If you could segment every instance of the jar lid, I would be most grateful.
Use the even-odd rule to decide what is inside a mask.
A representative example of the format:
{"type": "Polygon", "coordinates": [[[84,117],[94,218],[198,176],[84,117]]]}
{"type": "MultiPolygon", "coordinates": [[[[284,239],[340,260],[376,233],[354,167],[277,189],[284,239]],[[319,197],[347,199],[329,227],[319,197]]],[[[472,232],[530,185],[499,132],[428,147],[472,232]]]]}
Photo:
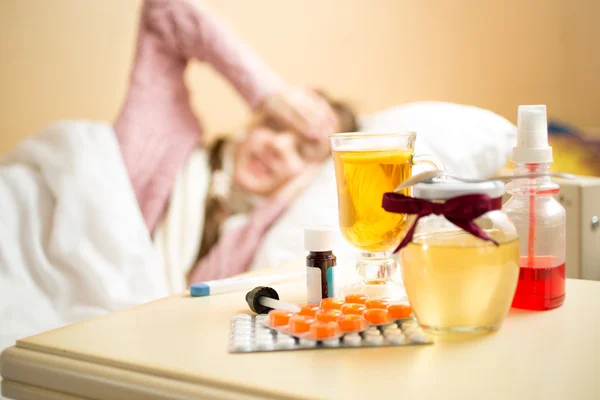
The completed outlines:
{"type": "Polygon", "coordinates": [[[473,183],[464,182],[450,179],[434,179],[434,180],[417,184],[413,188],[413,197],[430,200],[446,200],[455,197],[470,194],[486,194],[493,198],[501,197],[505,192],[505,186],[503,182],[499,181],[492,181],[473,183]]]}

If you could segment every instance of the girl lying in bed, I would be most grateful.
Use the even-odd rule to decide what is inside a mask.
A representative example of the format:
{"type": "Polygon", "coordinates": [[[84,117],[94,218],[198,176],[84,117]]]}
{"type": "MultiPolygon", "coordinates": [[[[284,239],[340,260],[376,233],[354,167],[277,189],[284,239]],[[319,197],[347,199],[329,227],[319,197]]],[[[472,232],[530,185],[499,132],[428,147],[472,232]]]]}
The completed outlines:
{"type": "Polygon", "coordinates": [[[319,166],[330,154],[328,133],[357,130],[354,113],[342,103],[331,101],[311,90],[288,86],[270,70],[247,48],[207,12],[184,1],[146,1],[142,9],[136,55],[126,102],[115,124],[115,131],[136,197],[160,259],[168,272],[173,290],[182,290],[191,282],[225,277],[245,271],[251,261],[263,235],[303,187],[308,184],[319,166]],[[184,80],[184,71],[190,59],[208,62],[233,85],[258,115],[244,136],[231,141],[219,140],[209,146],[201,141],[202,129],[189,104],[188,93],[184,80]],[[251,213],[244,226],[219,236],[220,226],[230,216],[237,213],[251,213]]]}

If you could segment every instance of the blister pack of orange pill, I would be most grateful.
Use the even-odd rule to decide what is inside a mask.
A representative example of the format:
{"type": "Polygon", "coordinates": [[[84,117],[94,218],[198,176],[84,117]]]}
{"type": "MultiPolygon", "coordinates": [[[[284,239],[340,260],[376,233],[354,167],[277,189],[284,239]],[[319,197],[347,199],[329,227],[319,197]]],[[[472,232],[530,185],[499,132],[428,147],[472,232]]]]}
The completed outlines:
{"type": "Polygon", "coordinates": [[[411,306],[400,304],[389,304],[386,300],[369,299],[363,295],[347,295],[345,300],[330,298],[322,300],[320,304],[301,304],[297,312],[281,309],[272,310],[267,314],[260,314],[255,316],[244,314],[237,315],[232,318],[229,351],[235,353],[323,348],[346,348],[419,345],[433,343],[430,337],[425,334],[413,319],[411,306]]]}

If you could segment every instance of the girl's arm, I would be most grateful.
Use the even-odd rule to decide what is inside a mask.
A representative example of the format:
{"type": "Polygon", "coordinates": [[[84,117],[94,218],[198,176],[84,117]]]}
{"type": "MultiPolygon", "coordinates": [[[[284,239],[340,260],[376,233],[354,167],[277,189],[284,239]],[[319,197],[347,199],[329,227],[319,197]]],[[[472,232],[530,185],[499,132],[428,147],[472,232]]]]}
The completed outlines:
{"type": "Polygon", "coordinates": [[[227,29],[205,10],[194,6],[183,0],[149,0],[144,3],[141,13],[136,53],[125,103],[115,123],[115,130],[133,187],[148,228],[152,232],[165,209],[175,178],[193,149],[200,144],[201,126],[189,104],[189,94],[184,79],[184,73],[189,59],[193,58],[210,63],[228,79],[253,108],[259,107],[266,98],[281,88],[281,80],[263,64],[260,60],[227,29]]]}
{"type": "Polygon", "coordinates": [[[164,39],[166,47],[175,56],[185,59],[195,59],[209,63],[231,83],[235,88],[246,100],[251,107],[255,109],[261,105],[265,99],[281,89],[283,85],[282,80],[276,75],[231,31],[208,11],[198,4],[193,4],[185,0],[149,0],[146,5],[147,9],[147,21],[149,30],[164,39]]]}

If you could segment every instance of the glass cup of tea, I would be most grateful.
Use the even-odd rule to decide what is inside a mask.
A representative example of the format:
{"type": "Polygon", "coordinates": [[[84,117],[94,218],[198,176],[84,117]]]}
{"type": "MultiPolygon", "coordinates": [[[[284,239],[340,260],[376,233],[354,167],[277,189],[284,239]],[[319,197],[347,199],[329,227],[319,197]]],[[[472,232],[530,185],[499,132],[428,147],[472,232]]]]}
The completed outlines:
{"type": "MultiPolygon", "coordinates": [[[[405,299],[406,293],[403,286],[395,280],[399,269],[392,255],[393,250],[397,247],[414,220],[414,216],[386,212],[382,207],[383,193],[394,191],[405,180],[410,177],[414,165],[424,163],[438,170],[444,170],[443,165],[431,155],[414,155],[416,133],[341,133],[330,136],[335,169],[338,199],[339,217],[339,224],[342,235],[350,244],[361,251],[361,257],[356,266],[361,281],[341,288],[341,294],[362,293],[370,297],[397,300],[405,299]]],[[[410,187],[399,192],[410,196],[410,187]]]]}

